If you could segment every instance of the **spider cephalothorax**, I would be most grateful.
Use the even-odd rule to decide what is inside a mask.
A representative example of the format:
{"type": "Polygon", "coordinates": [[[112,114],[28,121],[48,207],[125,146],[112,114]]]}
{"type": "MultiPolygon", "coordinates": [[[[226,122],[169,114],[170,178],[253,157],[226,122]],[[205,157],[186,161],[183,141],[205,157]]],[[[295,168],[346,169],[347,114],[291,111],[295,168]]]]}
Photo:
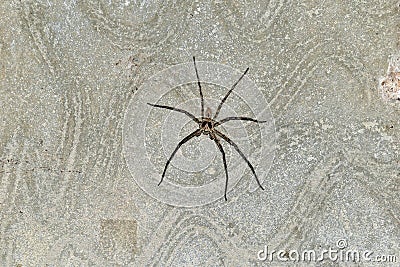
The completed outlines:
{"type": "Polygon", "coordinates": [[[199,124],[199,129],[200,129],[202,134],[207,135],[209,135],[210,139],[212,139],[212,141],[215,137],[214,128],[215,123],[216,125],[216,121],[211,118],[211,109],[209,108],[207,108],[206,112],[205,117],[202,117],[199,124]]]}
{"type": "Polygon", "coordinates": [[[226,201],[227,199],[228,173],[226,159],[224,150],[220,142],[221,138],[233,147],[246,162],[251,170],[260,188],[264,190],[256,174],[253,166],[236,144],[228,137],[217,129],[218,126],[226,122],[233,120],[240,120],[261,123],[266,122],[247,117],[228,117],[218,121],[216,119],[225,101],[236,86],[246,74],[249,69],[248,67],[236,83],[234,84],[221,101],[213,117],[210,107],[204,111],[204,99],[202,91],[201,84],[196,64],[195,57],[193,57],[194,66],[201,100],[201,117],[199,118],[185,110],[163,105],[153,104],[147,103],[151,106],[176,111],[185,114],[198,124],[200,127],[180,141],[166,163],[161,179],[158,185],[160,185],[164,179],[167,168],[172,159],[181,146],[194,137],[197,137],[203,134],[209,136],[209,138],[215,142],[222,155],[223,162],[226,176],[225,191],[224,197],[226,201]]]}

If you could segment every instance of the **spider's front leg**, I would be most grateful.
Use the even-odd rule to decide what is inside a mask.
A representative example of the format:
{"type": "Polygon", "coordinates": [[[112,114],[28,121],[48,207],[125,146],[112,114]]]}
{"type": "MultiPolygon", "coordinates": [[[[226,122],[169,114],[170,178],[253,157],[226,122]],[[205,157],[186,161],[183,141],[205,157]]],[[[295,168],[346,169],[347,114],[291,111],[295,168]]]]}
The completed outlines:
{"type": "Polygon", "coordinates": [[[184,114],[191,118],[191,119],[197,123],[198,123],[202,122],[192,114],[189,112],[185,110],[176,108],[175,107],[165,106],[167,105],[162,105],[147,103],[148,105],[159,108],[171,110],[179,112],[184,114]]]}
{"type": "Polygon", "coordinates": [[[268,121],[264,121],[255,119],[248,117],[244,117],[240,116],[238,117],[228,117],[221,120],[215,123],[215,127],[229,121],[236,120],[249,121],[259,123],[264,123],[268,121]]]}

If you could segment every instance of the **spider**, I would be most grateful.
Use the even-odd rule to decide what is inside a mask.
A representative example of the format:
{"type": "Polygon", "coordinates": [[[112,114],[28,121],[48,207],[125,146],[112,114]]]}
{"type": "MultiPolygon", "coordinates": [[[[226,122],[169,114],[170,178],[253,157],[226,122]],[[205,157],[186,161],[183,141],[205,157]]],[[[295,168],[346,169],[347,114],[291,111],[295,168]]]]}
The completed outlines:
{"type": "Polygon", "coordinates": [[[212,112],[208,106],[206,110],[204,110],[204,99],[201,84],[195,58],[193,55],[193,63],[196,74],[198,87],[201,100],[201,117],[197,117],[185,110],[169,106],[147,103],[149,105],[153,107],[175,111],[185,114],[198,124],[199,128],[194,131],[180,141],[170,156],[165,165],[160,182],[158,184],[159,187],[164,179],[168,167],[171,161],[181,146],[193,138],[202,135],[208,135],[209,138],[214,141],[221,153],[225,172],[225,176],[226,178],[224,195],[225,201],[227,201],[228,173],[225,152],[220,141],[221,138],[234,148],[247,164],[251,170],[254,176],[256,181],[261,189],[264,190],[257,176],[253,166],[235,142],[234,142],[227,136],[217,129],[218,126],[229,121],[236,120],[248,121],[258,123],[262,123],[267,122],[247,117],[227,117],[218,121],[217,118],[222,107],[226,100],[237,85],[248,72],[249,68],[248,67],[238,80],[233,85],[221,101],[213,117],[212,112]]]}

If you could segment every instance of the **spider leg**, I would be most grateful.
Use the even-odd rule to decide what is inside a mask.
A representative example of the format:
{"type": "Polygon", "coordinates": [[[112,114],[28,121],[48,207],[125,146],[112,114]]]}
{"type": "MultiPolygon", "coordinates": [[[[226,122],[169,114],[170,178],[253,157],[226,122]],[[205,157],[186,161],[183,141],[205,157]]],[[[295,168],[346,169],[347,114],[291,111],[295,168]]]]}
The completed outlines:
{"type": "Polygon", "coordinates": [[[162,182],[164,178],[167,168],[172,159],[175,155],[178,150],[183,144],[187,142],[191,139],[196,136],[199,136],[201,133],[201,129],[197,129],[197,130],[193,132],[180,141],[168,160],[163,171],[162,177],[158,185],[159,186],[162,182]]]}
{"type": "Polygon", "coordinates": [[[198,86],[199,87],[199,91],[201,100],[201,116],[203,119],[204,115],[204,99],[201,86],[200,80],[198,72],[196,63],[195,58],[193,55],[193,60],[196,74],[198,86]]]}
{"type": "Polygon", "coordinates": [[[180,109],[173,107],[162,105],[160,105],[148,103],[147,104],[154,107],[167,109],[179,112],[185,114],[191,118],[191,119],[197,123],[200,123],[200,120],[194,116],[194,115],[187,111],[182,109],[180,109]]]}
{"type": "Polygon", "coordinates": [[[265,123],[266,121],[257,120],[252,118],[246,117],[228,117],[226,118],[225,118],[217,122],[216,122],[214,126],[217,126],[222,124],[228,121],[235,120],[239,120],[250,121],[260,123],[265,123]]]}
{"type": "Polygon", "coordinates": [[[218,131],[219,130],[214,130],[216,134],[226,141],[227,142],[232,146],[234,147],[234,148],[246,162],[251,170],[259,186],[262,190],[264,190],[255,172],[254,168],[250,162],[239,148],[236,143],[235,143],[229,138],[224,134],[218,131]]]}
{"type": "Polygon", "coordinates": [[[228,173],[226,159],[225,153],[223,148],[219,140],[215,135],[214,141],[218,147],[222,155],[223,162],[226,176],[225,191],[224,195],[225,199],[226,202],[227,200],[227,196],[228,178],[228,173]]]}
{"type": "Polygon", "coordinates": [[[222,106],[231,93],[237,85],[242,79],[246,74],[248,72],[249,68],[248,67],[239,79],[231,88],[224,97],[219,105],[213,118],[215,120],[217,117],[222,107],[222,106]]]}

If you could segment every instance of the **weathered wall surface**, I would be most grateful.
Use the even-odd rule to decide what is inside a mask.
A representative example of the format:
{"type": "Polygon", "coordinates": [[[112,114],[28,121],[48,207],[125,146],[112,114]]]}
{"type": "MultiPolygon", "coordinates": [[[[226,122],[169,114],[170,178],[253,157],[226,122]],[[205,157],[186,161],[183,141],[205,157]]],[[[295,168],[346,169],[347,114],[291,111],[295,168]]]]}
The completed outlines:
{"type": "MultiPolygon", "coordinates": [[[[5,266],[146,266],[250,266],[269,264],[258,259],[258,252],[262,249],[292,251],[335,249],[373,252],[371,257],[396,255],[400,262],[400,220],[399,103],[394,100],[396,88],[383,95],[378,92],[378,84],[383,81],[395,85],[399,68],[388,68],[388,57],[399,54],[399,1],[215,1],[200,3],[165,1],[142,2],[82,1],[24,1],[2,1],[0,5],[0,128],[0,265],[5,266]],[[199,60],[227,65],[241,72],[250,67],[247,79],[254,82],[269,106],[274,125],[272,134],[274,159],[257,162],[262,136],[257,134],[260,128],[244,128],[253,141],[242,141],[251,160],[257,161],[256,172],[270,164],[270,169],[263,179],[264,190],[248,190],[255,180],[245,164],[240,164],[241,180],[228,192],[228,201],[224,201],[222,189],[219,199],[194,207],[181,207],[165,204],[161,198],[171,193],[161,184],[159,194],[142,190],[134,180],[158,180],[168,156],[177,142],[197,126],[185,124],[178,136],[172,134],[157,135],[162,114],[156,109],[143,126],[126,131],[126,118],[134,122],[139,113],[132,112],[125,116],[129,109],[140,104],[137,97],[145,91],[142,86],[150,77],[175,64],[191,62],[193,55],[199,60]],[[124,132],[135,136],[135,130],[146,139],[147,154],[125,153],[124,132]],[[150,171],[137,175],[127,159],[148,158],[153,163],[143,166],[150,171]],[[163,146],[168,147],[165,154],[157,154],[163,146]]],[[[221,157],[215,145],[205,141],[190,141],[178,157],[210,159],[206,170],[181,170],[171,165],[166,183],[174,183],[182,187],[207,184],[211,178],[225,179],[221,157]],[[204,151],[211,151],[209,157],[202,157],[204,151]]],[[[176,105],[196,97],[197,87],[193,85],[173,91],[159,102],[176,105]]],[[[204,83],[205,99],[221,99],[224,92],[204,83]]],[[[225,143],[230,169],[240,157],[225,143]]],[[[234,107],[241,96],[237,93],[228,106],[239,112],[248,107],[234,107]]],[[[337,266],[328,258],[315,266],[337,266]]],[[[362,260],[359,266],[384,266],[362,260]]],[[[274,257],[273,266],[286,265],[274,257]]],[[[261,107],[255,101],[247,105],[256,109],[261,107]]],[[[176,127],[173,117],[167,129],[176,127]]]]}

